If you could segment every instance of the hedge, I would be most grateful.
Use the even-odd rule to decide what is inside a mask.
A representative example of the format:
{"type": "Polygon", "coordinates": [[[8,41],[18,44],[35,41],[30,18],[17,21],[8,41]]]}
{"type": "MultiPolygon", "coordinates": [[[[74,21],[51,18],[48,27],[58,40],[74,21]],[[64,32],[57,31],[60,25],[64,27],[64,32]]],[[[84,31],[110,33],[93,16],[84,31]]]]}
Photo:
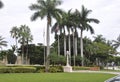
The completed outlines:
{"type": "Polygon", "coordinates": [[[36,69],[37,68],[31,67],[0,67],[0,73],[34,73],[36,69]]]}
{"type": "MultiPolygon", "coordinates": [[[[0,67],[0,73],[38,73],[45,72],[45,66],[4,66],[0,67]]],[[[63,70],[62,66],[50,66],[49,72],[51,73],[62,72],[63,72],[63,70]]]]}
{"type": "Polygon", "coordinates": [[[77,66],[73,67],[73,70],[91,70],[96,71],[100,70],[100,67],[86,67],[77,66]]]}

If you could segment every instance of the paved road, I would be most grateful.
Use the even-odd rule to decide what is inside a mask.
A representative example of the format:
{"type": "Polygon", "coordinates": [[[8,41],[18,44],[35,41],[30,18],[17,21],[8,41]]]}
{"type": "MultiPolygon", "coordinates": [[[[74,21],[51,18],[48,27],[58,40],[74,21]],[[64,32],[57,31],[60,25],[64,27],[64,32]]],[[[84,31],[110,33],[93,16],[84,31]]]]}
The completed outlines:
{"type": "Polygon", "coordinates": [[[117,76],[112,78],[111,78],[104,82],[120,82],[120,75],[117,76]]]}

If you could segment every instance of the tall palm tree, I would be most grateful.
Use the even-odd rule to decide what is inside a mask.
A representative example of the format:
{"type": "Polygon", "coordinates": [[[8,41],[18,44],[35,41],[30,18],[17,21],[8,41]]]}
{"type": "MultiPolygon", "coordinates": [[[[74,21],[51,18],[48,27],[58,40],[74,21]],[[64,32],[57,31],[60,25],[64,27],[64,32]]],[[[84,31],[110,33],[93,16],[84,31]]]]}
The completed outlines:
{"type": "Polygon", "coordinates": [[[2,46],[7,46],[7,40],[6,42],[2,36],[0,36],[0,48],[4,47],[2,46]]]}
{"type": "Polygon", "coordinates": [[[114,48],[118,48],[120,45],[120,34],[117,39],[118,40],[113,40],[114,44],[113,43],[114,48]]]}
{"type": "Polygon", "coordinates": [[[81,39],[80,37],[80,43],[81,51],[80,49],[81,53],[82,61],[81,63],[83,67],[84,66],[84,62],[83,49],[83,39],[82,41],[83,31],[86,30],[88,31],[89,29],[92,35],[94,32],[94,30],[90,24],[91,22],[96,23],[97,23],[98,25],[99,21],[100,20],[92,18],[88,18],[88,15],[93,11],[89,10],[83,6],[82,7],[81,12],[80,12],[77,10],[79,14],[78,15],[78,27],[79,27],[81,31],[80,35],[81,39]]]}
{"type": "Polygon", "coordinates": [[[54,31],[55,33],[59,31],[61,35],[62,31],[64,35],[64,56],[66,56],[66,34],[65,27],[65,23],[66,19],[65,21],[66,16],[65,18],[65,12],[63,12],[61,17],[57,18],[57,21],[53,26],[51,30],[52,34],[54,31]],[[57,31],[56,32],[56,30],[57,30],[57,31]]]}
{"type": "Polygon", "coordinates": [[[34,21],[39,17],[42,19],[46,17],[47,17],[47,37],[46,35],[47,39],[46,42],[47,40],[46,44],[47,42],[47,50],[46,63],[45,68],[46,66],[46,72],[48,72],[49,68],[49,61],[48,57],[50,54],[50,39],[49,28],[51,25],[52,18],[55,18],[56,20],[57,16],[58,18],[61,13],[62,13],[61,9],[57,8],[56,7],[60,5],[61,5],[62,1],[61,3],[61,0],[38,0],[37,3],[38,4],[33,4],[29,7],[31,10],[35,10],[36,12],[32,15],[31,20],[34,21]]]}
{"type": "MultiPolygon", "coordinates": [[[[21,25],[19,29],[19,34],[20,38],[19,36],[19,41],[22,45],[22,64],[24,64],[24,46],[29,44],[27,43],[30,42],[31,42],[33,38],[32,37],[31,32],[29,27],[25,25],[21,25]]],[[[27,52],[26,56],[26,58],[28,54],[27,52]]],[[[27,51],[28,53],[28,50],[27,51]]]]}
{"type": "Polygon", "coordinates": [[[58,55],[60,55],[60,44],[59,37],[60,29],[59,25],[60,27],[60,22],[57,22],[60,20],[57,20],[57,21],[53,26],[51,29],[51,33],[53,33],[54,31],[55,35],[59,36],[57,37],[58,43],[58,55]]]}
{"type": "Polygon", "coordinates": [[[15,45],[15,50],[16,52],[18,48],[18,44],[19,32],[19,28],[16,27],[18,26],[15,26],[11,29],[10,34],[11,32],[11,37],[14,38],[15,38],[16,46],[15,45]]]}
{"type": "Polygon", "coordinates": [[[63,18],[65,27],[67,27],[68,35],[68,39],[69,43],[68,41],[69,48],[69,52],[70,60],[70,65],[71,63],[71,43],[70,32],[72,29],[73,23],[72,19],[73,21],[72,13],[71,12],[71,8],[66,14],[65,12],[63,16],[64,20],[63,18]]]}
{"type": "Polygon", "coordinates": [[[0,8],[4,7],[3,6],[3,4],[1,0],[0,2],[0,8]]]}

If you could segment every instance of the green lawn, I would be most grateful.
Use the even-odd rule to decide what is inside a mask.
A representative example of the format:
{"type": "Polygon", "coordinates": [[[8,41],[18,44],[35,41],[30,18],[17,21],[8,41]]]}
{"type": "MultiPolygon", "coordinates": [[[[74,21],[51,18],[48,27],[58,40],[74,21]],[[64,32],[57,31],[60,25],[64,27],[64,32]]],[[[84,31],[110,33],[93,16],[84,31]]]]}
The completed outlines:
{"type": "Polygon", "coordinates": [[[0,82],[103,82],[109,78],[114,77],[112,76],[116,76],[112,74],[108,74],[92,73],[29,73],[21,74],[23,73],[19,74],[21,73],[17,74],[12,74],[13,73],[9,74],[0,74],[0,82]]]}

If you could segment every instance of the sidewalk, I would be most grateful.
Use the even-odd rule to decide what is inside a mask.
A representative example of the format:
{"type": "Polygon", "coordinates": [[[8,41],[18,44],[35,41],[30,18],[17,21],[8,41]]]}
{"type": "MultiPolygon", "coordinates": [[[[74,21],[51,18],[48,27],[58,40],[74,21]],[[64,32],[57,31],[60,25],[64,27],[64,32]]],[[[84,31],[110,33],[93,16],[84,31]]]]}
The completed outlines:
{"type": "Polygon", "coordinates": [[[120,72],[115,72],[103,71],[96,71],[84,70],[79,70],[77,71],[71,71],[74,72],[81,72],[86,73],[84,72],[89,73],[104,73],[113,74],[120,75],[120,72]]]}

